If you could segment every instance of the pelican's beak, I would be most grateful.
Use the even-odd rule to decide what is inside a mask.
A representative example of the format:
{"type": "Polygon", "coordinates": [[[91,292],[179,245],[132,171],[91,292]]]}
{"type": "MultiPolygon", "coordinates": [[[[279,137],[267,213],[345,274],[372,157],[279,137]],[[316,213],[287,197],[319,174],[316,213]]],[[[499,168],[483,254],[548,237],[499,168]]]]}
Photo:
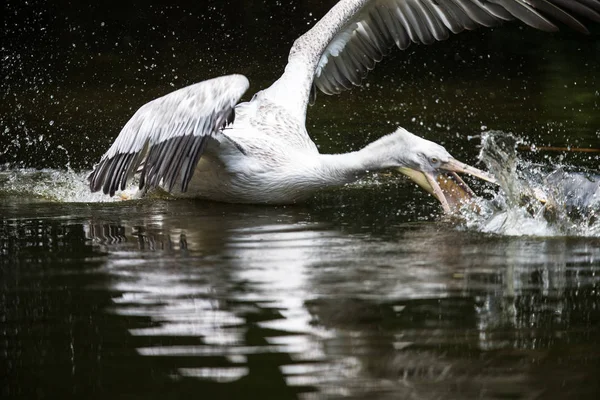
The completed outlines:
{"type": "Polygon", "coordinates": [[[441,164],[437,171],[431,172],[422,171],[406,167],[402,167],[397,170],[407,176],[426,191],[434,196],[440,203],[445,213],[449,213],[459,205],[472,198],[475,194],[471,189],[456,173],[465,173],[492,183],[497,183],[495,179],[486,172],[453,159],[441,164]]]}
{"type": "Polygon", "coordinates": [[[486,172],[473,167],[452,158],[448,161],[442,164],[439,168],[441,171],[455,173],[465,173],[488,182],[492,183],[497,184],[496,179],[486,172]]]}

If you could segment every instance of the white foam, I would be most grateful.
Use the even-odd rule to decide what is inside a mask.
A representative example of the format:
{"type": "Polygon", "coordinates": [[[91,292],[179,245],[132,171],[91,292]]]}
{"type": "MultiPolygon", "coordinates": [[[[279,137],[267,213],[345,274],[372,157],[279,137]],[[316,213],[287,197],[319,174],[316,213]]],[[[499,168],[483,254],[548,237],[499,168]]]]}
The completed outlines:
{"type": "Polygon", "coordinates": [[[112,197],[106,195],[101,192],[91,193],[88,185],[87,178],[89,171],[77,172],[70,170],[66,170],[44,169],[40,170],[30,169],[15,169],[0,172],[0,194],[9,195],[20,195],[32,197],[36,197],[48,200],[63,202],[112,202],[122,200],[124,195],[129,198],[134,198],[137,193],[137,189],[133,183],[122,193],[123,196],[117,195],[112,197]]]}

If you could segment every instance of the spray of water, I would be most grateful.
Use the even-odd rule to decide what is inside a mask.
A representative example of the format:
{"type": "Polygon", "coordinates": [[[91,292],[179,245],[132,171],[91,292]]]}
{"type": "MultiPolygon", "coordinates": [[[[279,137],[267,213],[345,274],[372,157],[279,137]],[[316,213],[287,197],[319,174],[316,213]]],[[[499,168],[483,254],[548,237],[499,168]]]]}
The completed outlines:
{"type": "MultiPolygon", "coordinates": [[[[47,169],[38,170],[36,169],[7,169],[0,172],[0,195],[38,198],[52,201],[67,202],[108,202],[121,200],[120,196],[110,197],[100,193],[90,193],[89,186],[87,180],[88,171],[80,172],[76,172],[70,169],[65,170],[47,169]]],[[[125,191],[126,196],[129,192],[135,192],[134,185],[132,188],[125,191]]]]}
{"type": "Polygon", "coordinates": [[[480,231],[504,235],[557,236],[600,236],[600,172],[577,170],[567,166],[539,165],[519,158],[516,147],[524,142],[514,135],[493,131],[482,134],[482,147],[480,158],[498,181],[500,189],[490,194],[492,199],[481,198],[477,199],[477,207],[463,207],[460,212],[468,228],[480,231]]]}

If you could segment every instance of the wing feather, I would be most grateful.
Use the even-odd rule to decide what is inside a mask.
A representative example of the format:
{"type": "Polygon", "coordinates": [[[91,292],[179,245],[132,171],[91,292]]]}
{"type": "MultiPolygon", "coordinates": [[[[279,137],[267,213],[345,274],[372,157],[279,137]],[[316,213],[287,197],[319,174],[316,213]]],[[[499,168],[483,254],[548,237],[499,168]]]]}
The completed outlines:
{"type": "Polygon", "coordinates": [[[562,9],[556,6],[556,5],[544,0],[528,0],[536,9],[538,9],[554,19],[563,23],[582,33],[587,33],[587,29],[581,22],[571,15],[562,9]]]}
{"type": "Polygon", "coordinates": [[[544,17],[537,11],[523,0],[488,0],[491,2],[502,6],[517,19],[530,26],[541,30],[550,32],[557,31],[557,27],[544,17]]]}
{"type": "Polygon", "coordinates": [[[575,1],[571,0],[546,0],[549,2],[559,7],[570,10],[572,12],[581,16],[585,16],[586,18],[590,19],[595,22],[600,22],[600,1],[596,0],[579,0],[575,1]]]}
{"type": "Polygon", "coordinates": [[[423,14],[427,20],[427,22],[430,31],[434,37],[436,41],[441,41],[446,40],[449,36],[449,31],[445,26],[443,20],[440,19],[438,14],[434,7],[433,8],[433,3],[427,2],[422,2],[421,7],[423,11],[423,14]]]}
{"type": "Polygon", "coordinates": [[[88,178],[92,192],[100,190],[112,196],[119,187],[122,191],[143,161],[139,185],[140,189],[147,190],[163,184],[170,192],[180,176],[181,192],[186,191],[196,166],[205,149],[209,139],[216,137],[232,115],[235,106],[249,86],[248,80],[243,75],[229,75],[201,82],[175,91],[152,101],[141,107],[125,125],[112,145],[102,158],[88,178]]]}
{"type": "Polygon", "coordinates": [[[415,11],[411,5],[407,0],[401,0],[397,2],[396,14],[402,24],[406,30],[409,34],[411,41],[415,42],[419,42],[426,43],[430,41],[424,35],[422,23],[419,18],[415,11]]]}
{"type": "MultiPolygon", "coordinates": [[[[471,0],[453,0],[456,4],[465,14],[468,19],[464,22],[468,24],[470,29],[474,29],[480,26],[486,27],[490,27],[497,26],[499,22],[497,18],[492,15],[488,13],[486,9],[481,7],[480,3],[475,3],[471,0]]],[[[508,0],[511,1],[515,0],[508,0]]]]}
{"type": "Polygon", "coordinates": [[[383,23],[382,30],[387,30],[390,34],[393,40],[397,47],[401,49],[405,49],[409,46],[410,40],[405,30],[397,19],[393,17],[393,12],[388,4],[385,4],[375,9],[379,14],[383,23]]]}
{"type": "Polygon", "coordinates": [[[466,29],[474,29],[476,26],[474,22],[468,18],[466,14],[462,10],[462,9],[452,2],[443,2],[437,3],[431,2],[431,7],[435,10],[438,17],[451,32],[455,34],[459,33],[466,29]]]}

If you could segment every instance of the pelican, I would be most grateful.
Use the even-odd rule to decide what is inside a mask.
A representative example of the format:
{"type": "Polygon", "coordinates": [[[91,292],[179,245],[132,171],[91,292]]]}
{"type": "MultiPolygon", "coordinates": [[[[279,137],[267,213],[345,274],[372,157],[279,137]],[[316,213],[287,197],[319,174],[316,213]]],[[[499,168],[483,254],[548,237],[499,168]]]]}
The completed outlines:
{"type": "Polygon", "coordinates": [[[559,30],[553,21],[561,23],[583,33],[589,32],[577,18],[584,17],[600,23],[600,0],[341,0],[317,23],[293,43],[283,75],[269,87],[256,93],[249,102],[238,103],[250,84],[243,75],[222,76],[185,87],[143,105],[124,126],[116,139],[89,176],[90,188],[113,196],[117,190],[124,190],[132,177],[139,172],[139,193],[160,187],[177,196],[195,197],[227,202],[280,204],[300,201],[320,189],[342,185],[357,180],[366,173],[388,169],[398,169],[435,197],[445,211],[451,211],[446,192],[436,180],[442,174],[452,176],[465,191],[471,191],[456,174],[465,173],[493,183],[493,178],[485,172],[456,160],[443,147],[400,128],[357,151],[341,154],[320,154],[305,127],[307,107],[317,90],[331,96],[361,84],[368,71],[372,70],[394,44],[403,50],[413,43],[429,44],[447,39],[451,34],[482,27],[495,27],[506,21],[517,20],[539,30],[554,31],[559,30]]]}

